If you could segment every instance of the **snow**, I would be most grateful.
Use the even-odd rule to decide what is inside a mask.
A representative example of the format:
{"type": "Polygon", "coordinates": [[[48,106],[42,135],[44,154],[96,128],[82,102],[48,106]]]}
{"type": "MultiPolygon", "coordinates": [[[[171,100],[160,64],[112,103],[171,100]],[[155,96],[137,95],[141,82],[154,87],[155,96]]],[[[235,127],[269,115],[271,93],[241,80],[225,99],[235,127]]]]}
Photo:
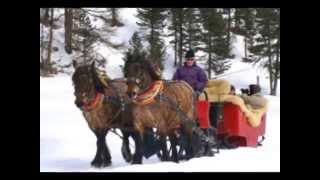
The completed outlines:
{"type": "Polygon", "coordinates": [[[112,133],[109,133],[107,137],[107,143],[111,152],[113,166],[99,169],[91,167],[90,163],[94,156],[96,151],[96,138],[89,128],[79,109],[74,105],[74,99],[72,82],[70,77],[66,75],[60,75],[54,78],[40,78],[40,171],[44,172],[51,171],[81,172],[86,171],[121,172],[125,171],[136,172],[167,172],[171,171],[178,172],[201,172],[232,171],[280,171],[280,97],[272,96],[266,96],[270,103],[270,108],[267,115],[267,121],[266,138],[262,147],[254,148],[249,148],[243,147],[233,150],[221,150],[220,153],[213,157],[204,157],[192,159],[188,161],[183,161],[178,164],[171,162],[160,162],[156,156],[153,156],[149,159],[144,159],[144,165],[130,165],[124,161],[120,152],[121,143],[121,139],[112,133]]]}
{"type": "MultiPolygon", "coordinates": [[[[81,112],[74,104],[74,91],[70,75],[66,74],[59,74],[53,78],[46,78],[40,77],[40,172],[84,172],[88,171],[101,172],[211,172],[221,172],[239,171],[241,172],[280,171],[280,79],[278,83],[277,96],[271,96],[267,95],[269,90],[269,81],[266,77],[267,73],[261,67],[248,64],[241,62],[241,58],[244,56],[243,43],[243,37],[235,35],[233,38],[233,46],[232,53],[235,54],[235,58],[231,60],[232,64],[231,68],[221,78],[229,80],[236,88],[238,93],[240,88],[248,88],[249,84],[256,83],[256,76],[259,75],[263,93],[269,101],[269,109],[267,113],[266,139],[261,147],[255,148],[242,147],[234,150],[222,150],[213,157],[207,157],[195,158],[188,161],[182,161],[178,164],[171,162],[162,162],[155,156],[143,160],[143,165],[133,165],[126,163],[122,157],[120,149],[122,140],[111,132],[107,137],[107,143],[111,153],[112,159],[112,166],[99,169],[91,167],[90,163],[96,152],[96,138],[89,128],[81,112]]],[[[134,15],[136,12],[136,8],[123,8],[120,12],[120,16],[124,26],[116,29],[114,33],[111,37],[112,42],[123,42],[127,45],[134,31],[138,29],[134,15]]],[[[98,45],[96,50],[100,53],[107,59],[106,70],[107,74],[112,78],[122,77],[122,71],[120,66],[124,64],[123,59],[123,50],[116,50],[102,45],[98,45]]],[[[53,46],[59,47],[59,51],[53,53],[53,60],[57,61],[61,58],[61,64],[67,64],[71,62],[72,55],[66,54],[64,50],[64,36],[63,28],[54,30],[54,37],[53,46]]],[[[163,79],[171,79],[176,68],[173,67],[174,59],[174,53],[172,48],[169,44],[168,37],[165,41],[167,49],[163,75],[163,79]]],[[[197,52],[196,57],[201,56],[201,52],[197,52]]],[[[74,70],[71,66],[69,73],[74,70]]],[[[204,64],[199,63],[201,67],[204,64]]]]}

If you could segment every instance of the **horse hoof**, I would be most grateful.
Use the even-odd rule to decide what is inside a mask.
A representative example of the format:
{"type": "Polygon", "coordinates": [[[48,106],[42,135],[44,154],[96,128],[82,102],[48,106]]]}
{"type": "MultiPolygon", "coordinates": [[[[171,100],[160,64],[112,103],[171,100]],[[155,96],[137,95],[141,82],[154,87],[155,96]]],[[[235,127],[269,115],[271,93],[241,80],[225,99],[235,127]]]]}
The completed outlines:
{"type": "Polygon", "coordinates": [[[111,161],[106,161],[102,163],[101,166],[102,167],[106,167],[111,166],[112,162],[111,164],[111,161]]]}
{"type": "Polygon", "coordinates": [[[205,156],[211,157],[214,156],[214,152],[212,151],[210,151],[206,153],[205,156]]]}
{"type": "Polygon", "coordinates": [[[101,168],[106,167],[111,165],[111,161],[99,161],[95,160],[91,162],[91,165],[96,168],[101,168]]]}
{"type": "Polygon", "coordinates": [[[142,161],[132,161],[131,165],[132,164],[142,164],[142,161]]]}
{"type": "Polygon", "coordinates": [[[132,155],[127,153],[122,153],[122,155],[125,161],[128,163],[132,161],[132,155]]]}
{"type": "Polygon", "coordinates": [[[179,163],[179,160],[177,159],[173,159],[173,162],[178,163],[179,163]]]}

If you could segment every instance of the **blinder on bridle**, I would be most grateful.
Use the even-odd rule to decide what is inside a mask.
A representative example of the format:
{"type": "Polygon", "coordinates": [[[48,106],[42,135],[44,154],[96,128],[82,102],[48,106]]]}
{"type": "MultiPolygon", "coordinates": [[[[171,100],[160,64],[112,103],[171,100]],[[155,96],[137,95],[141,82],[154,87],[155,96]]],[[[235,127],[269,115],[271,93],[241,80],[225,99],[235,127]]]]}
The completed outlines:
{"type": "MultiPolygon", "coordinates": [[[[97,71],[94,67],[94,63],[93,65],[84,71],[79,71],[77,77],[73,79],[75,85],[76,84],[81,84],[81,81],[89,81],[91,85],[92,84],[93,84],[96,92],[94,97],[84,97],[89,101],[84,103],[83,99],[80,101],[75,100],[77,101],[75,103],[77,107],[83,110],[83,107],[87,104],[95,101],[98,94],[102,95],[103,100],[104,98],[104,102],[111,102],[109,103],[120,105],[121,109],[121,111],[124,111],[125,103],[124,99],[121,95],[116,87],[111,84],[107,82],[108,80],[107,76],[98,72],[97,71]],[[105,94],[105,89],[108,88],[115,93],[115,95],[109,96],[105,94]],[[92,75],[91,77],[88,73],[89,73],[93,74],[92,75]]],[[[90,90],[90,87],[82,87],[82,91],[83,89],[85,91],[80,93],[76,91],[77,95],[83,97],[89,95],[87,94],[90,90]]]]}

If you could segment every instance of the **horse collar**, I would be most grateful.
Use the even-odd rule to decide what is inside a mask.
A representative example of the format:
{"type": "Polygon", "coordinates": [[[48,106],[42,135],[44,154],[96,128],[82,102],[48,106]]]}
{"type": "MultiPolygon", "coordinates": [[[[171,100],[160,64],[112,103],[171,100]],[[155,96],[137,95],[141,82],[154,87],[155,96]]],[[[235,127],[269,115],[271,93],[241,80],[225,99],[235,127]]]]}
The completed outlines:
{"type": "Polygon", "coordinates": [[[97,107],[97,106],[101,101],[103,98],[104,94],[102,93],[96,93],[95,97],[89,102],[84,104],[83,106],[83,110],[86,111],[90,111],[97,107]]]}

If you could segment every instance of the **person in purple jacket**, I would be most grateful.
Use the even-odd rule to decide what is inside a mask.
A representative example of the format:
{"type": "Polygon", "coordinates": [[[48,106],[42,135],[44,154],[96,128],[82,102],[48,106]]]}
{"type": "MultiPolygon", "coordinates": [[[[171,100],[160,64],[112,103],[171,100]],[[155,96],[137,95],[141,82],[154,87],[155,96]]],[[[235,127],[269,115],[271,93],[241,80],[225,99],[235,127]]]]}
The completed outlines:
{"type": "Polygon", "coordinates": [[[195,91],[198,96],[201,92],[202,92],[206,85],[208,81],[207,75],[205,74],[204,70],[197,65],[195,61],[195,58],[193,50],[188,50],[185,56],[186,60],[184,63],[184,65],[178,68],[175,73],[173,77],[173,80],[183,80],[189,84],[195,91]]]}
{"type": "MultiPolygon", "coordinates": [[[[207,84],[208,80],[207,76],[202,68],[201,68],[196,64],[193,50],[188,50],[185,56],[186,61],[185,61],[183,66],[179,67],[176,71],[173,77],[173,80],[183,80],[189,84],[194,90],[195,91],[197,96],[199,96],[202,92],[207,84]]],[[[196,156],[198,157],[201,156],[213,156],[214,152],[210,149],[212,148],[209,142],[202,140],[201,141],[201,146],[199,151],[196,156]]],[[[208,138],[210,135],[210,129],[208,128],[204,128],[206,129],[201,129],[208,138]]]]}

